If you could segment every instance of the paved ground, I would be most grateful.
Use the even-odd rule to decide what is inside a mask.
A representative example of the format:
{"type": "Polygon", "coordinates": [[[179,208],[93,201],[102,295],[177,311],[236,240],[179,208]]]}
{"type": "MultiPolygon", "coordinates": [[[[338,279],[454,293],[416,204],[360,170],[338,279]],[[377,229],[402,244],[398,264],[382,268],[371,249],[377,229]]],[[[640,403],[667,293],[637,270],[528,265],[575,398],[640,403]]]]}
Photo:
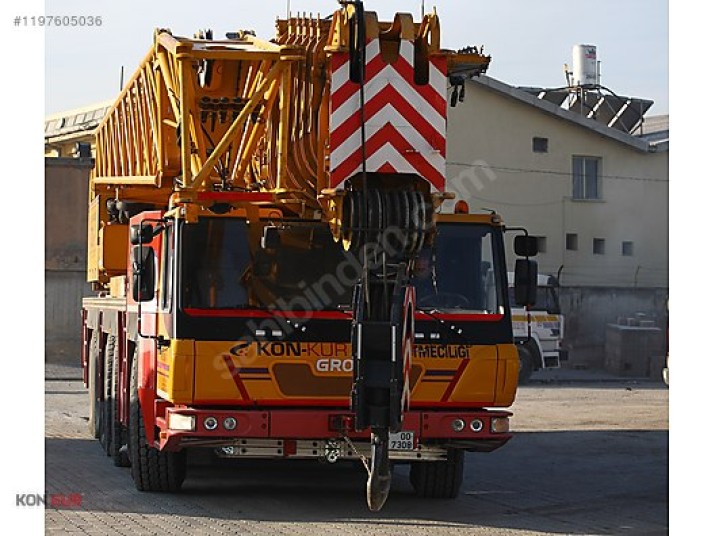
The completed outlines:
{"type": "Polygon", "coordinates": [[[74,497],[81,493],[81,505],[46,509],[47,534],[145,534],[336,535],[401,535],[668,534],[668,390],[655,382],[621,381],[593,373],[587,377],[535,378],[533,384],[519,390],[512,427],[519,433],[505,448],[490,454],[468,454],[462,495],[454,501],[428,501],[414,497],[404,468],[398,467],[389,501],[381,513],[371,514],[364,505],[364,473],[351,466],[332,466],[303,462],[252,462],[220,467],[191,466],[182,493],[172,496],[136,492],[127,469],[115,468],[86,432],[87,396],[74,368],[49,367],[46,385],[46,493],[74,497]]]}

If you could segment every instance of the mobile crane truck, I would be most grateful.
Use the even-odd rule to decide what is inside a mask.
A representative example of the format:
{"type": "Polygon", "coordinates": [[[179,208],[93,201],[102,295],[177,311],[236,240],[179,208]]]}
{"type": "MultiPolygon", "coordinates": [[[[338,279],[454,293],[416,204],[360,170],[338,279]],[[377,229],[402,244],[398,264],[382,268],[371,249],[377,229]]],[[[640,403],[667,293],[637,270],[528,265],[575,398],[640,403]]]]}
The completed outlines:
{"type": "MultiPolygon", "coordinates": [[[[330,18],[294,17],[277,21],[277,37],[266,42],[243,30],[216,41],[209,30],[187,39],[157,29],[151,49],[96,131],[96,160],[89,187],[88,280],[97,294],[83,300],[83,368],[90,401],[89,428],[116,465],[129,466],[138,490],[168,493],[179,490],[186,475],[188,449],[203,448],[222,458],[304,458],[362,461],[367,470],[367,502],[372,511],[381,509],[389,493],[392,463],[411,463],[410,480],[419,496],[456,497],[462,482],[464,451],[490,452],[510,440],[508,409],[515,395],[519,367],[508,306],[503,223],[497,214],[442,213],[446,178],[446,128],[448,81],[456,85],[452,101],[460,100],[459,82],[486,71],[490,60],[473,47],[457,53],[440,49],[440,25],[434,12],[417,23],[406,13],[384,23],[358,1],[344,3],[330,18]],[[415,268],[423,257],[431,264],[417,294],[415,268]]],[[[531,241],[518,236],[517,293],[528,302],[536,272],[531,241]]]]}

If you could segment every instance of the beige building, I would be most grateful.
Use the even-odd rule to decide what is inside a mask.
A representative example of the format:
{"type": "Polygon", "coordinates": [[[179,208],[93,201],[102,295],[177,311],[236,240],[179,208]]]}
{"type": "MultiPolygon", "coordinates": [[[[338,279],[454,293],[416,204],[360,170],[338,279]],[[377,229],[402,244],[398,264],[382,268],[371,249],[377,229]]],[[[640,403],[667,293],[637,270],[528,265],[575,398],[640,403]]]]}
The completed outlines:
{"type": "Polygon", "coordinates": [[[576,97],[568,91],[547,91],[530,88],[518,89],[485,76],[466,82],[464,100],[449,110],[448,141],[448,188],[468,203],[472,212],[487,209],[501,213],[509,226],[526,228],[539,239],[540,253],[538,257],[540,272],[558,276],[562,311],[566,317],[565,346],[570,352],[569,368],[605,368],[610,354],[606,335],[616,323],[638,319],[656,326],[655,349],[643,349],[657,374],[665,356],[664,334],[667,322],[668,272],[668,116],[658,116],[642,121],[642,113],[652,102],[593,93],[576,97]]]}
{"type": "Polygon", "coordinates": [[[667,115],[634,126],[635,136],[625,131],[615,118],[612,126],[537,97],[538,92],[517,89],[488,77],[467,81],[465,100],[450,110],[448,134],[449,188],[469,203],[471,210],[490,209],[502,214],[509,225],[526,228],[540,240],[540,271],[559,276],[561,284],[567,286],[588,286],[664,288],[668,286],[668,166],[667,115]]]}
{"type": "MultiPolygon", "coordinates": [[[[78,144],[83,144],[87,151],[91,148],[93,155],[94,131],[102,120],[114,101],[108,101],[84,107],[48,115],[45,119],[45,157],[71,157],[80,156],[78,144]]],[[[91,155],[81,154],[86,157],[91,155]]]]}

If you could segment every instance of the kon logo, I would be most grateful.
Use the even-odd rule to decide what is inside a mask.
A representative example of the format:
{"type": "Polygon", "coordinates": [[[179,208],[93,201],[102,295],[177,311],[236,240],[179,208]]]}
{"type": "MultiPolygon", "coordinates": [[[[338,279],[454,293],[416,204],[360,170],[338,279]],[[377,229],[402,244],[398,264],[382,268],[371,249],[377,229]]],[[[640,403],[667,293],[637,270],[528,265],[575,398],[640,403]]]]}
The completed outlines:
{"type": "Polygon", "coordinates": [[[316,367],[319,372],[353,372],[353,361],[350,359],[346,360],[338,359],[319,359],[316,363],[316,367]]]}

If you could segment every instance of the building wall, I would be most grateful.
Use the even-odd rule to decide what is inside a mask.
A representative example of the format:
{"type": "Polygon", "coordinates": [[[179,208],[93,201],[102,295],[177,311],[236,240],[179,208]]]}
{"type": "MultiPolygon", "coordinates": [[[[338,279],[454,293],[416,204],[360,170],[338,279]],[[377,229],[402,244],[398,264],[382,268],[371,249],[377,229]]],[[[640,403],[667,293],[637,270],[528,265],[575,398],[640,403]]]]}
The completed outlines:
{"type": "Polygon", "coordinates": [[[86,279],[87,203],[89,173],[93,164],[91,160],[60,158],[45,158],[45,362],[56,362],[79,363],[81,324],[81,297],[90,294],[86,279]]]}
{"type": "MultiPolygon", "coordinates": [[[[448,142],[448,188],[469,203],[471,210],[490,209],[502,214],[509,226],[527,228],[531,234],[546,238],[546,251],[538,255],[540,272],[560,276],[562,309],[566,320],[565,344],[572,354],[567,366],[574,368],[604,368],[606,325],[618,322],[618,317],[632,317],[639,313],[658,321],[660,328],[665,329],[668,276],[668,152],[645,153],[473,82],[468,82],[465,101],[449,111],[448,142]],[[601,157],[602,161],[602,201],[572,200],[572,159],[573,155],[601,157]],[[534,153],[532,147],[533,137],[548,138],[548,153],[534,153]],[[566,251],[566,233],[578,234],[578,251],[566,251]],[[605,238],[605,255],[594,255],[593,238],[605,238]],[[622,241],[634,242],[634,256],[622,256],[622,241]]],[[[508,261],[512,267],[514,258],[510,253],[508,261]]]]}
{"type": "Polygon", "coordinates": [[[531,234],[546,237],[546,251],[539,256],[540,268],[545,273],[559,274],[562,285],[666,288],[668,283],[668,152],[645,153],[489,89],[471,81],[467,86],[466,100],[449,112],[448,166],[449,188],[468,201],[473,210],[492,209],[502,214],[510,226],[526,226],[531,234]],[[602,161],[602,201],[572,201],[572,159],[574,155],[601,157],[602,161]],[[548,153],[533,153],[532,146],[533,137],[548,138],[548,153]],[[578,251],[566,251],[566,233],[578,234],[578,251]],[[593,238],[605,238],[605,255],[593,255],[593,238]],[[634,256],[622,256],[623,241],[634,242],[634,256]]]}
{"type": "Polygon", "coordinates": [[[600,287],[563,287],[559,289],[559,299],[565,319],[564,346],[570,351],[570,360],[564,365],[572,368],[605,369],[605,356],[606,332],[609,324],[617,324],[620,319],[636,319],[641,318],[653,321],[660,332],[657,344],[657,357],[663,357],[666,351],[667,313],[668,290],[663,288],[631,288],[598,286],[600,287]]]}

